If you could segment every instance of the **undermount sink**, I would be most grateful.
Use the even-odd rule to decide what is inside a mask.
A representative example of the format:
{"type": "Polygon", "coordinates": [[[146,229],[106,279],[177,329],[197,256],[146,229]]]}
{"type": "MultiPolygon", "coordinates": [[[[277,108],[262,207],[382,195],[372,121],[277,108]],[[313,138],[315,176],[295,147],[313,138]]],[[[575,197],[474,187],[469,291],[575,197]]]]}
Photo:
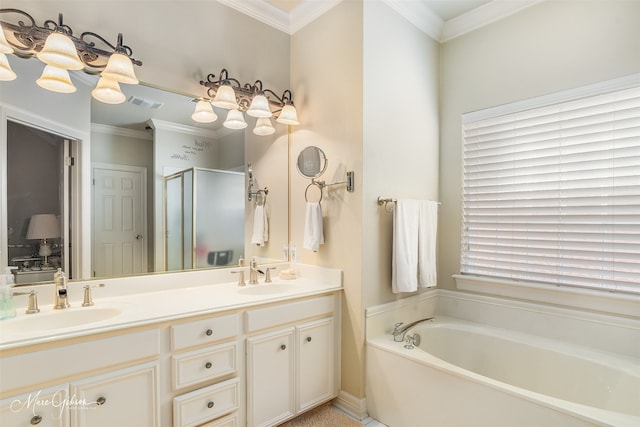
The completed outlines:
{"type": "Polygon", "coordinates": [[[238,293],[248,295],[265,295],[274,294],[285,293],[295,288],[297,286],[294,284],[278,283],[267,284],[261,283],[257,285],[246,285],[245,287],[239,288],[238,293]]]}
{"type": "Polygon", "coordinates": [[[92,307],[88,308],[74,308],[61,310],[57,310],[45,313],[25,314],[19,314],[17,318],[5,320],[0,323],[0,331],[4,334],[10,334],[41,331],[47,331],[67,328],[85,325],[99,322],[110,319],[122,313],[121,309],[110,307],[92,307]]]}

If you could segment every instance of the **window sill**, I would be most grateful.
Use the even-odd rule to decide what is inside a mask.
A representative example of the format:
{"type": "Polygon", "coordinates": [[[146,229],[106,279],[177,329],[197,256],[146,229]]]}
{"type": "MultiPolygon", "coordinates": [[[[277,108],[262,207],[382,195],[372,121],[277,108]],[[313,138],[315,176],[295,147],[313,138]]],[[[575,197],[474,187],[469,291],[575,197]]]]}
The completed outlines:
{"type": "Polygon", "coordinates": [[[586,310],[601,312],[635,318],[640,318],[640,295],[633,295],[594,290],[573,288],[559,286],[543,285],[505,280],[493,279],[485,277],[456,274],[452,276],[456,282],[457,289],[462,290],[542,303],[557,305],[586,310]]]}

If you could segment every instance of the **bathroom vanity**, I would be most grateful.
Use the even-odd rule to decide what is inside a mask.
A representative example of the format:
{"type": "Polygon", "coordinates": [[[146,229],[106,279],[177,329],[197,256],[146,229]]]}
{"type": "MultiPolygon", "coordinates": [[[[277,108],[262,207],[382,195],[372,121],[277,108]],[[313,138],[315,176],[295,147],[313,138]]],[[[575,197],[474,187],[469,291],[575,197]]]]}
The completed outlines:
{"type": "MultiPolygon", "coordinates": [[[[94,307],[84,307],[72,299],[72,308],[53,311],[49,305],[41,305],[41,313],[29,315],[20,310],[17,318],[0,323],[0,421],[1,425],[78,426],[264,426],[275,425],[337,396],[339,382],[341,271],[311,267],[303,277],[240,287],[230,282],[186,287],[185,283],[159,290],[98,298],[96,290],[94,307]]],[[[73,287],[70,295],[79,294],[73,287]]]]}

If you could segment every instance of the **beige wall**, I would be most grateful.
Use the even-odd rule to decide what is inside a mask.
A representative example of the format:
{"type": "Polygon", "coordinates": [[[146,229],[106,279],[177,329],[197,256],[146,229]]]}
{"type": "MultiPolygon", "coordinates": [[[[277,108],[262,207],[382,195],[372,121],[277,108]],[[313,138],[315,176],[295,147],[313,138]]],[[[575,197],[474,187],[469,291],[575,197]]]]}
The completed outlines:
{"type": "Polygon", "coordinates": [[[342,350],[342,389],[357,397],[363,397],[363,343],[361,257],[362,227],[361,223],[363,190],[362,183],[363,100],[362,83],[362,3],[358,1],[345,1],[291,37],[291,68],[292,84],[301,123],[291,134],[290,211],[290,231],[300,262],[344,269],[345,297],[343,301],[342,350]],[[310,144],[320,147],[328,157],[328,168],[321,178],[329,183],[346,180],[346,170],[355,170],[356,191],[349,194],[342,185],[325,191],[322,206],[324,219],[325,243],[316,254],[302,248],[305,207],[305,190],[310,181],[302,177],[295,168],[295,160],[302,149],[310,144]]]}
{"type": "Polygon", "coordinates": [[[439,233],[439,282],[442,287],[456,288],[451,275],[459,272],[461,168],[461,114],[472,111],[640,72],[640,1],[587,1],[567,0],[543,2],[505,19],[446,43],[442,45],[441,114],[440,194],[442,202],[439,233]]]}

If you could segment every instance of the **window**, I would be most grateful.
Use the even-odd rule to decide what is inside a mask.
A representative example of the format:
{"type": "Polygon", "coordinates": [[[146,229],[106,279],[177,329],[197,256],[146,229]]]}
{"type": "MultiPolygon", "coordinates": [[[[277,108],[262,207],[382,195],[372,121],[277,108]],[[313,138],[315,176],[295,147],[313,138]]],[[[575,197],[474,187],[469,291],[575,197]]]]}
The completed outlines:
{"type": "Polygon", "coordinates": [[[579,97],[572,91],[571,100],[558,101],[556,96],[463,115],[464,162],[461,273],[465,274],[520,281],[640,293],[640,90],[637,77],[624,90],[579,97]]]}

